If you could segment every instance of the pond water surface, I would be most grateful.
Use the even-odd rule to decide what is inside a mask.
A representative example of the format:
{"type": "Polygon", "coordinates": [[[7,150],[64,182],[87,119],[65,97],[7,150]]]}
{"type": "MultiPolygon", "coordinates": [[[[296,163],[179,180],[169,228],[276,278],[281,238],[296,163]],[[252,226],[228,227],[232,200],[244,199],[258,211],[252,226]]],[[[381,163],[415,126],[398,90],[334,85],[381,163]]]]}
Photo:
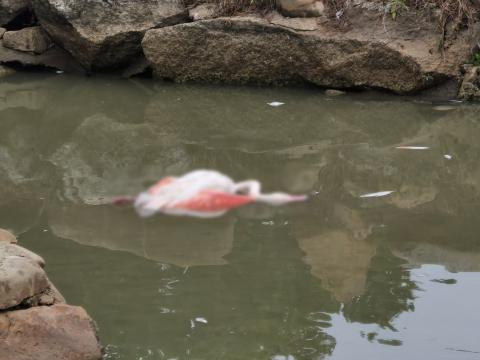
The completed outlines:
{"type": "Polygon", "coordinates": [[[270,89],[177,85],[150,81],[23,74],[0,82],[0,226],[17,232],[20,244],[45,257],[49,276],[71,304],[82,305],[97,322],[106,359],[250,359],[298,360],[323,359],[406,359],[480,360],[480,106],[460,104],[437,108],[435,104],[373,94],[359,94],[330,98],[313,89],[270,89]],[[137,192],[164,175],[178,175],[200,167],[223,171],[236,179],[258,178],[266,189],[313,194],[308,202],[280,208],[249,206],[214,221],[160,216],[140,220],[131,208],[98,205],[98,198],[137,192]],[[394,190],[388,196],[361,198],[362,194],[394,190]],[[397,146],[425,146],[424,150],[397,149],[397,146]],[[266,104],[274,100],[286,103],[276,108],[266,104]]]}

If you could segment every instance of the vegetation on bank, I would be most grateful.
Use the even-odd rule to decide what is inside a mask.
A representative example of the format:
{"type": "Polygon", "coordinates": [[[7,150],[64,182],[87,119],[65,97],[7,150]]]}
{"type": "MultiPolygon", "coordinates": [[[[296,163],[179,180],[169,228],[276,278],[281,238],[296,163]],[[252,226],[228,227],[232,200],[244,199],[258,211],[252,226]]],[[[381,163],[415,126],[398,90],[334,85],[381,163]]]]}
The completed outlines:
{"type": "MultiPolygon", "coordinates": [[[[452,24],[456,30],[467,27],[476,20],[480,12],[480,2],[473,0],[371,0],[370,3],[378,3],[394,19],[407,13],[412,10],[428,10],[437,12],[440,23],[440,28],[445,29],[448,24],[452,24]]],[[[276,8],[276,0],[215,0],[219,7],[219,12],[223,15],[227,16],[242,12],[265,12],[276,8]]],[[[335,18],[346,9],[351,0],[325,0],[328,15],[335,18]]],[[[198,1],[186,0],[189,4],[198,3],[198,1]]]]}

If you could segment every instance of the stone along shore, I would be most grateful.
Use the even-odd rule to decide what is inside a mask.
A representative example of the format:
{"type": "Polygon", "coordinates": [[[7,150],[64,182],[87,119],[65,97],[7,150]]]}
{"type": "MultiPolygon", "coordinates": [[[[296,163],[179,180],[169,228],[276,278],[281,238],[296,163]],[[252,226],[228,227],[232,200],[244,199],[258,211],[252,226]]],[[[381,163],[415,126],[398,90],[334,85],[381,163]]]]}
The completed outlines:
{"type": "Polygon", "coordinates": [[[467,28],[453,29],[453,25],[440,34],[438,25],[442,18],[435,9],[407,10],[393,18],[381,0],[358,0],[346,2],[341,9],[334,13],[331,3],[323,0],[277,0],[275,10],[252,13],[237,13],[229,18],[215,2],[186,7],[182,0],[108,0],[86,1],[30,0],[0,0],[0,77],[12,73],[8,66],[21,67],[40,66],[61,71],[92,73],[102,71],[122,70],[125,76],[148,74],[156,78],[180,82],[191,81],[197,82],[272,85],[307,84],[340,89],[352,89],[373,88],[401,94],[417,93],[432,88],[450,98],[474,99],[480,97],[478,86],[477,68],[469,65],[477,46],[478,23],[474,22],[467,28]]]}
{"type": "Polygon", "coordinates": [[[102,358],[101,347],[97,338],[95,324],[82,307],[67,305],[64,298],[50,281],[44,269],[45,263],[41,257],[16,244],[16,237],[6,230],[0,229],[0,360],[98,360],[102,358]]]}

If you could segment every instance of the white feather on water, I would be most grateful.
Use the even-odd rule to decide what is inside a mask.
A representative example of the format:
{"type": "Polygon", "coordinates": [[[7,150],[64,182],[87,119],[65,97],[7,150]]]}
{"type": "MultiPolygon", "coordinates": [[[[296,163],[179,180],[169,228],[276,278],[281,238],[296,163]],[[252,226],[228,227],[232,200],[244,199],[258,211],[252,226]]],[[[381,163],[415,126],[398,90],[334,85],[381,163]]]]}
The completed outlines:
{"type": "Polygon", "coordinates": [[[426,150],[430,148],[426,146],[425,146],[397,146],[396,149],[413,150],[426,150]]]}
{"type": "Polygon", "coordinates": [[[381,197],[389,195],[395,191],[382,191],[380,192],[369,193],[361,195],[360,194],[360,198],[380,197],[381,197]]]}
{"type": "Polygon", "coordinates": [[[276,107],[284,105],[284,103],[282,102],[274,101],[266,104],[270,105],[268,106],[276,107]]]}

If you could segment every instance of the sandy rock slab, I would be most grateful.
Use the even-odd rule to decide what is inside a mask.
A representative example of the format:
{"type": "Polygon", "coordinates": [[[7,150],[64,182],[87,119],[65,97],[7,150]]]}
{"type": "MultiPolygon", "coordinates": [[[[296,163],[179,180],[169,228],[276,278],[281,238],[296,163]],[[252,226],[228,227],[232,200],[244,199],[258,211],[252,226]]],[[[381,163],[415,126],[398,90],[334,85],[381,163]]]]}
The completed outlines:
{"type": "Polygon", "coordinates": [[[32,52],[36,54],[41,54],[45,52],[49,47],[53,45],[50,39],[43,30],[38,26],[34,26],[36,27],[31,27],[22,29],[17,31],[8,31],[3,34],[3,46],[12,49],[20,51],[28,52],[32,52]]]}
{"type": "Polygon", "coordinates": [[[0,313],[0,360],[98,360],[102,358],[101,348],[96,337],[95,327],[85,310],[79,307],[66,305],[57,305],[53,306],[41,306],[28,309],[0,313]]]}
{"type": "Polygon", "coordinates": [[[146,32],[142,45],[144,53],[153,70],[153,75],[158,78],[183,82],[192,81],[199,82],[273,85],[312,84],[329,88],[376,88],[402,94],[417,92],[459,76],[459,65],[464,63],[470,55],[470,41],[465,34],[459,34],[458,41],[441,56],[438,52],[438,41],[434,29],[428,28],[408,39],[402,31],[407,25],[388,24],[392,31],[388,34],[379,27],[380,22],[364,20],[361,26],[340,32],[327,24],[308,23],[303,20],[279,19],[278,15],[272,22],[257,17],[238,17],[205,20],[150,30],[146,32]]]}

